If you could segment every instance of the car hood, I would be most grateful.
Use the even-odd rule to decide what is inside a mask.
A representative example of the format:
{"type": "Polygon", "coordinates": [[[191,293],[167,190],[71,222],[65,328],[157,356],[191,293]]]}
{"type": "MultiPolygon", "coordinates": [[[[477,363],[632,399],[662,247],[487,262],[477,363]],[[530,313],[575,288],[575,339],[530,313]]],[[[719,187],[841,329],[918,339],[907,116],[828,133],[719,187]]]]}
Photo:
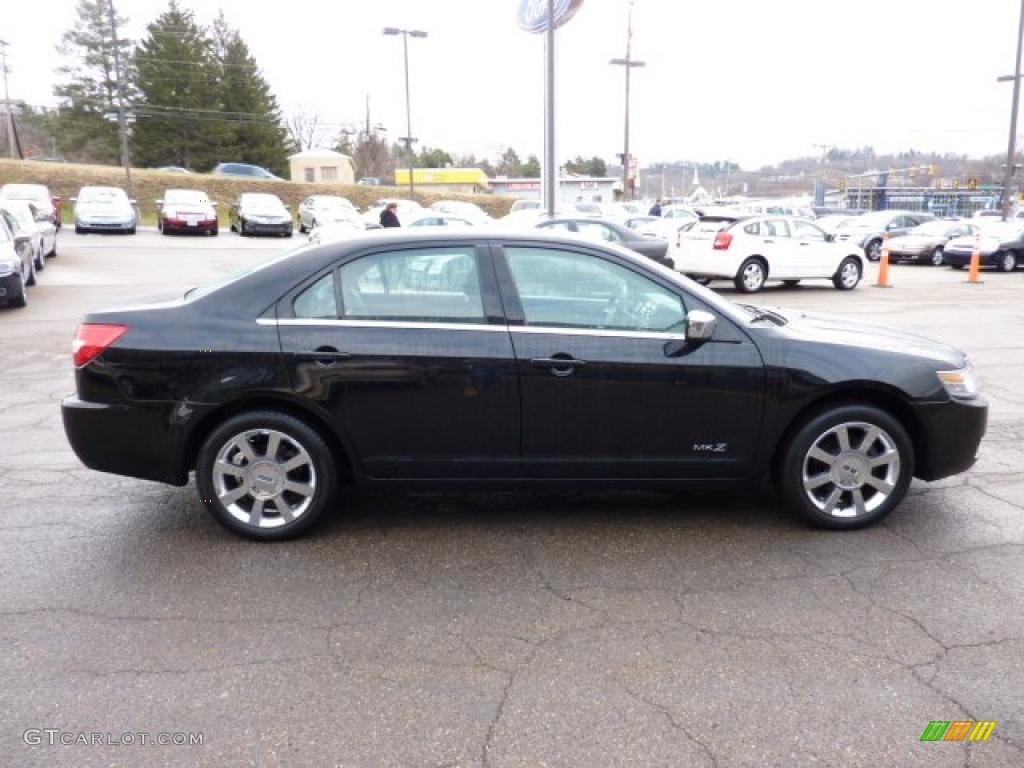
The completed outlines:
{"type": "Polygon", "coordinates": [[[215,215],[215,210],[212,205],[199,203],[192,204],[190,203],[183,203],[181,204],[173,204],[164,206],[163,211],[165,215],[172,217],[189,214],[198,214],[211,217],[215,215]]]}
{"type": "Polygon", "coordinates": [[[887,242],[890,249],[895,250],[901,247],[906,248],[925,248],[940,245],[947,240],[944,237],[932,235],[907,235],[892,238],[887,242]]]}
{"type": "Polygon", "coordinates": [[[879,352],[900,353],[934,361],[943,369],[955,369],[966,365],[966,355],[954,347],[932,339],[886,326],[867,323],[838,316],[794,310],[776,310],[788,320],[788,324],[779,328],[788,337],[793,339],[874,350],[879,352]]]}
{"type": "Polygon", "coordinates": [[[79,214],[96,215],[132,215],[132,206],[126,202],[85,202],[76,204],[76,210],[79,214]]]}
{"type": "Polygon", "coordinates": [[[278,216],[290,217],[289,213],[285,208],[265,205],[251,205],[240,208],[241,213],[248,215],[278,216]]]}

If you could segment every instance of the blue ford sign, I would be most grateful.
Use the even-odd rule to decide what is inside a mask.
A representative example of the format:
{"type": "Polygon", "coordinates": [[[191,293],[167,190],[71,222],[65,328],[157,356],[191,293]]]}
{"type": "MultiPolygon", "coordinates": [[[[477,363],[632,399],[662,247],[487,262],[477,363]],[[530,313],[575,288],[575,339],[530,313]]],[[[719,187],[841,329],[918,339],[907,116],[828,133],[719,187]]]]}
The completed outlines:
{"type": "MultiPolygon", "coordinates": [[[[521,0],[517,14],[519,26],[524,30],[531,33],[542,33],[548,30],[548,0],[521,0]]],[[[553,0],[553,27],[557,28],[567,22],[577,11],[583,0],[553,0]]]]}

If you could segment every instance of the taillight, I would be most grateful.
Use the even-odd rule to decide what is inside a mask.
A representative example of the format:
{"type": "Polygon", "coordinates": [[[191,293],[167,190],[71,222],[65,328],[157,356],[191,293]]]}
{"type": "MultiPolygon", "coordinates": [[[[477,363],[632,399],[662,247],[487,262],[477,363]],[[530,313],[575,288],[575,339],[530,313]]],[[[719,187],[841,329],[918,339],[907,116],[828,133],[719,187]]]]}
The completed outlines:
{"type": "Polygon", "coordinates": [[[91,324],[87,323],[78,325],[73,342],[73,360],[76,367],[81,367],[86,365],[127,332],[128,327],[124,325],[104,324],[91,324]]]}
{"type": "Polygon", "coordinates": [[[713,250],[726,250],[730,247],[733,237],[731,233],[723,231],[719,231],[716,235],[713,246],[713,250]]]}

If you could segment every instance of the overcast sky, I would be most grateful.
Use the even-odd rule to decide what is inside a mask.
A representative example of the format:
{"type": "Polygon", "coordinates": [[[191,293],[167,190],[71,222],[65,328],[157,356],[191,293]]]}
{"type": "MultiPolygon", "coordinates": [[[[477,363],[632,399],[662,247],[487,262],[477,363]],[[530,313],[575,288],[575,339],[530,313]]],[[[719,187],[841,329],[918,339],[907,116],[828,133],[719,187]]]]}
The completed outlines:
{"type": "MultiPolygon", "coordinates": [[[[642,165],[676,159],[732,159],[749,170],[790,157],[818,153],[813,145],[874,146],[879,152],[912,148],[982,155],[1006,151],[1011,85],[995,78],[1013,71],[1019,4],[1014,0],[988,0],[951,4],[925,0],[771,0],[718,0],[714,3],[635,0],[633,55],[648,65],[633,72],[631,149],[642,165]]],[[[207,24],[221,7],[248,42],[286,113],[297,110],[319,114],[333,135],[343,122],[363,121],[366,95],[370,94],[373,123],[381,122],[394,137],[406,134],[401,39],[380,35],[384,25],[424,29],[430,37],[410,40],[413,133],[423,143],[456,152],[496,155],[505,146],[540,155],[543,143],[543,38],[520,31],[515,20],[519,0],[291,0],[284,2],[241,0],[180,0],[207,24]]],[[[624,55],[628,0],[585,0],[576,16],[558,32],[558,152],[560,160],[579,154],[613,160],[622,147],[624,72],[607,61],[624,55]]],[[[10,96],[35,104],[52,104],[59,35],[73,22],[76,0],[34,0],[3,16],[2,37],[9,42],[10,96]]],[[[114,0],[120,12],[130,18],[127,34],[136,39],[166,5],[166,0],[114,0]]]]}

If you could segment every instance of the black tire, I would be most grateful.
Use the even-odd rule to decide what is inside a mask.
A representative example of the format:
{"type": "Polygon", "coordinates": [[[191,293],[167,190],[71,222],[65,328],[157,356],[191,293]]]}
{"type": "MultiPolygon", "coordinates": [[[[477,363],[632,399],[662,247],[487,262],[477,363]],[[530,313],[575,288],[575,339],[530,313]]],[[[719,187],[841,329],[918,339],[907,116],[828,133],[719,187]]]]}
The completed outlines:
{"type": "Polygon", "coordinates": [[[45,262],[46,258],[46,254],[42,252],[43,241],[40,241],[39,256],[35,260],[35,270],[38,272],[44,271],[46,266],[45,262]]]}
{"type": "Polygon", "coordinates": [[[236,226],[233,222],[229,222],[229,229],[231,233],[237,232],[237,230],[236,226]]]}
{"type": "Polygon", "coordinates": [[[784,280],[783,283],[785,287],[791,288],[799,286],[800,280],[798,279],[791,279],[789,280],[784,280]]]}
{"type": "Polygon", "coordinates": [[[20,288],[20,292],[8,300],[9,305],[16,308],[22,308],[26,307],[28,303],[27,294],[27,290],[25,284],[22,279],[20,288]]]}
{"type": "Polygon", "coordinates": [[[944,263],[944,248],[941,246],[937,246],[931,253],[928,258],[928,263],[933,266],[942,266],[944,263]]]}
{"type": "Polygon", "coordinates": [[[882,241],[879,239],[873,239],[864,246],[865,254],[869,261],[879,261],[881,256],[881,251],[882,241]]]}
{"type": "Polygon", "coordinates": [[[215,226],[212,230],[209,231],[209,235],[214,237],[218,236],[219,232],[219,228],[215,226]]]}
{"type": "Polygon", "coordinates": [[[307,227],[304,227],[306,226],[302,224],[301,217],[299,220],[299,232],[300,234],[304,234],[308,232],[309,231],[307,227]]]}
{"type": "Polygon", "coordinates": [[[29,276],[24,280],[24,285],[29,286],[33,286],[37,284],[36,275],[36,269],[34,257],[30,262],[29,276]]]}
{"type": "Polygon", "coordinates": [[[742,293],[756,293],[763,288],[768,276],[768,267],[765,261],[758,257],[752,257],[745,260],[741,265],[733,281],[736,289],[742,293]]]}
{"type": "Polygon", "coordinates": [[[86,233],[86,230],[76,224],[75,227],[75,233],[80,235],[86,233]]]}
{"type": "Polygon", "coordinates": [[[238,231],[239,235],[244,237],[248,235],[246,228],[244,219],[240,218],[238,224],[238,231]]]}
{"type": "Polygon", "coordinates": [[[862,278],[862,266],[859,259],[852,256],[847,256],[840,264],[832,278],[833,286],[839,290],[852,290],[857,287],[862,278]],[[855,270],[855,278],[852,276],[855,270]]]}
{"type": "Polygon", "coordinates": [[[998,270],[1005,273],[1013,272],[1018,265],[1017,255],[1012,251],[1008,251],[1000,256],[998,263],[998,270]]]}
{"type": "Polygon", "coordinates": [[[131,235],[135,235],[137,230],[135,226],[134,226],[127,230],[127,234],[131,235]]]}
{"type": "Polygon", "coordinates": [[[837,530],[852,530],[878,522],[891,512],[904,497],[914,472],[914,454],[911,440],[901,423],[884,410],[868,404],[847,404],[832,406],[810,414],[798,427],[789,442],[780,462],[776,479],[777,488],[787,507],[815,526],[837,530]],[[809,453],[815,447],[837,459],[833,469],[809,453]],[[858,450],[867,438],[869,428],[878,429],[878,435],[864,451],[865,461],[858,450]],[[890,450],[895,452],[895,460],[873,468],[867,463],[884,455],[891,456],[890,450]],[[843,432],[843,425],[848,425],[845,430],[851,451],[844,453],[839,445],[838,432],[843,432]],[[835,507],[840,511],[854,513],[849,516],[842,516],[825,511],[836,493],[835,507]],[[865,474],[870,474],[883,491],[868,481],[852,489],[865,474]],[[822,483],[810,489],[805,488],[804,468],[811,483],[826,478],[822,483]],[[855,497],[859,492],[862,511],[858,512],[855,497]],[[844,489],[840,484],[850,484],[844,489]]]}
{"type": "Polygon", "coordinates": [[[337,462],[326,442],[316,430],[295,417],[272,410],[257,410],[232,417],[214,429],[204,442],[197,457],[196,472],[197,487],[203,504],[219,523],[236,534],[256,540],[273,541],[295,537],[308,530],[330,506],[337,484],[337,462]],[[222,492],[229,494],[242,488],[249,480],[245,477],[237,479],[232,475],[220,480],[215,478],[214,468],[219,456],[230,459],[225,463],[241,468],[258,465],[266,469],[252,481],[280,487],[287,480],[313,490],[310,496],[280,490],[278,495],[287,506],[291,500],[302,506],[302,511],[288,523],[278,511],[267,511],[263,518],[264,525],[250,523],[257,499],[247,491],[232,505],[234,514],[218,495],[218,482],[222,492]],[[256,433],[272,431],[282,435],[275,462],[267,459],[268,435],[255,434],[249,443],[258,460],[255,464],[243,458],[237,459],[230,446],[246,433],[256,433]],[[297,446],[304,450],[308,460],[296,469],[284,471],[279,463],[287,456],[294,458],[302,455],[297,452],[289,453],[297,446]],[[243,520],[235,514],[248,515],[250,521],[243,520]],[[228,489],[227,483],[238,483],[228,489]]]}
{"type": "Polygon", "coordinates": [[[283,235],[284,237],[289,238],[293,237],[293,230],[290,228],[284,232],[283,235]]]}
{"type": "Polygon", "coordinates": [[[960,270],[964,269],[964,265],[958,264],[950,264],[951,268],[955,270],[960,270]]]}

